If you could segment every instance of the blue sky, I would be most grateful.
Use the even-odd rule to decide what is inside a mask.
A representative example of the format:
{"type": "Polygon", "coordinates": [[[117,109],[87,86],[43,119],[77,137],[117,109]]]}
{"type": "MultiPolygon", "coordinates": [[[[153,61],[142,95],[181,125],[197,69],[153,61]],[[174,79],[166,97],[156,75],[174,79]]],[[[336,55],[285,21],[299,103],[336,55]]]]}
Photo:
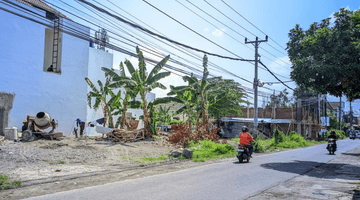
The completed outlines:
{"type": "MultiPolygon", "coordinates": [[[[238,0],[223,0],[249,21],[268,35],[272,39],[266,44],[261,42],[259,51],[261,61],[274,72],[283,76],[278,78],[284,81],[289,81],[290,64],[287,58],[287,53],[284,49],[288,40],[288,32],[297,24],[306,29],[314,22],[318,22],[325,18],[330,17],[342,7],[346,7],[351,10],[356,10],[360,8],[360,1],[356,0],[307,0],[295,1],[283,0],[279,1],[273,0],[256,0],[252,1],[238,0]],[[276,40],[277,44],[271,40],[276,40]]],[[[227,6],[220,0],[207,0],[208,4],[202,0],[191,1],[191,4],[185,0],[161,0],[148,0],[148,2],[200,34],[231,52],[243,58],[254,59],[254,47],[250,44],[243,45],[246,36],[250,40],[255,40],[255,35],[264,40],[266,36],[258,30],[227,6]],[[187,9],[184,5],[213,24],[208,23],[187,9]],[[213,17],[210,17],[192,5],[192,3],[213,17]],[[226,15],[226,17],[212,7],[208,3],[226,15]],[[222,24],[215,20],[219,20],[222,24]]],[[[156,30],[172,39],[190,46],[213,53],[231,57],[235,56],[180,25],[141,0],[121,1],[109,0],[96,0],[100,3],[117,13],[147,28],[136,19],[116,7],[118,6],[156,30]],[[110,4],[109,1],[115,4],[110,4]]],[[[112,22],[133,32],[132,35],[159,46],[160,48],[148,47],[150,45],[137,41],[142,47],[150,48],[164,54],[170,54],[171,58],[179,60],[184,58],[201,66],[201,61],[197,60],[142,33],[112,18],[112,22]]],[[[235,61],[209,56],[209,61],[249,81],[253,81],[254,75],[254,65],[246,62],[235,61]]],[[[236,77],[219,72],[209,66],[209,73],[229,79],[233,79],[251,89],[252,85],[236,77]]],[[[114,67],[118,66],[121,61],[128,59],[136,66],[136,59],[126,55],[110,50],[114,55],[114,67]]],[[[166,86],[173,85],[184,85],[181,77],[174,74],[162,81],[166,86]]],[[[272,86],[266,85],[270,90],[260,88],[267,96],[275,90],[275,94],[286,88],[280,84],[273,84],[272,86]]],[[[278,82],[266,71],[259,68],[259,79],[265,82],[278,82]]],[[[91,15],[99,17],[75,2],[65,1],[73,6],[91,15]]],[[[69,14],[65,13],[69,18],[98,30],[98,28],[69,14]]],[[[71,8],[60,2],[48,0],[52,3],[75,13],[71,8]]],[[[129,39],[135,40],[132,36],[121,32],[117,29],[112,30],[129,39]]],[[[165,96],[168,91],[161,91],[156,89],[157,96],[165,96]]],[[[353,103],[357,112],[360,108],[360,100],[353,103]]],[[[120,44],[118,35],[109,40],[120,44]]],[[[94,23],[110,28],[102,22],[92,19],[94,23]]],[[[145,56],[158,60],[159,59],[145,52],[145,56]]],[[[337,102],[337,98],[329,96],[328,100],[337,102]]],[[[295,83],[288,83],[291,88],[295,88],[295,83]]],[[[259,104],[262,105],[263,98],[259,98],[259,104]]],[[[202,57],[203,53],[195,53],[202,57]]],[[[89,2],[101,6],[93,1],[89,2]]],[[[150,70],[153,66],[147,65],[150,70]]],[[[136,50],[128,46],[129,49],[136,50]]],[[[177,67],[183,67],[172,64],[177,67]]],[[[345,109],[349,109],[349,105],[345,109]]]]}

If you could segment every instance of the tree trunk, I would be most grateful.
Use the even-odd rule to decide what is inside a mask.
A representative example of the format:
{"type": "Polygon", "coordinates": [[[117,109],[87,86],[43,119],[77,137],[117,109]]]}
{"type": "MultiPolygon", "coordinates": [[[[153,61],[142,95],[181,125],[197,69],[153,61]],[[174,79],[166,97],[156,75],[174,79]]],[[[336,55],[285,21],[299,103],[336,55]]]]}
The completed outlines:
{"type": "Polygon", "coordinates": [[[144,125],[145,135],[150,135],[149,126],[151,123],[149,119],[149,113],[147,108],[146,93],[145,91],[142,91],[141,96],[143,104],[144,120],[144,125]]]}
{"type": "Polygon", "coordinates": [[[200,124],[200,113],[201,112],[197,111],[196,116],[197,116],[196,121],[196,130],[198,131],[200,124]]]}
{"type": "Polygon", "coordinates": [[[205,102],[205,98],[202,94],[202,123],[206,128],[206,132],[208,133],[210,132],[210,128],[208,124],[208,116],[206,107],[205,102]]]}
{"type": "Polygon", "coordinates": [[[187,130],[188,137],[190,135],[191,131],[191,120],[190,115],[190,111],[189,108],[187,112],[188,118],[188,132],[187,130]]]}
{"type": "Polygon", "coordinates": [[[124,104],[122,116],[120,127],[120,129],[124,129],[125,124],[127,124],[126,121],[126,114],[128,103],[127,98],[125,98],[124,101],[125,101],[124,104]]]}

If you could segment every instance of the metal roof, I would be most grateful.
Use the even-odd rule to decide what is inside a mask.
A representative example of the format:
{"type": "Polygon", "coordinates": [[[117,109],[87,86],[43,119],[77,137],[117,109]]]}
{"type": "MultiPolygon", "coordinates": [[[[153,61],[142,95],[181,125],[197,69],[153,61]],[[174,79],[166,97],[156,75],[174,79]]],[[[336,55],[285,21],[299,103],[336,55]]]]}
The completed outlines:
{"type": "MultiPolygon", "coordinates": [[[[258,122],[260,123],[264,122],[265,123],[291,123],[291,120],[287,119],[279,119],[263,118],[258,118],[258,122]]],[[[221,118],[222,121],[235,122],[243,122],[250,123],[254,122],[254,118],[221,118]]]]}
{"type": "Polygon", "coordinates": [[[69,20],[71,19],[57,10],[53,8],[52,7],[45,3],[40,0],[15,0],[26,5],[34,7],[50,12],[58,15],[63,18],[69,19],[69,20]]]}

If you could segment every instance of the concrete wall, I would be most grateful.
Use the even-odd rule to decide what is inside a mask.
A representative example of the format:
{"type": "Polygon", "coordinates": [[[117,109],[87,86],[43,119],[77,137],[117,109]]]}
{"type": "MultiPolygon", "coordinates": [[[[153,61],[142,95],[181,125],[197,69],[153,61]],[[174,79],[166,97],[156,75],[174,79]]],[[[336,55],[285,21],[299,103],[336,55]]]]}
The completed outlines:
{"type": "Polygon", "coordinates": [[[0,92],[0,135],[5,135],[5,128],[8,127],[8,121],[10,110],[11,110],[13,106],[13,102],[15,97],[15,94],[6,93],[0,92]]]}
{"type": "Polygon", "coordinates": [[[79,117],[83,119],[87,117],[86,99],[87,85],[84,79],[88,74],[89,50],[89,42],[64,34],[63,38],[61,75],[45,72],[43,70],[44,55],[45,27],[36,23],[17,16],[4,11],[0,10],[0,25],[1,29],[0,34],[1,41],[0,56],[0,68],[1,72],[0,85],[0,91],[11,93],[15,93],[16,97],[13,104],[13,108],[10,114],[9,121],[9,126],[15,126],[21,130],[22,123],[28,114],[34,116],[38,112],[43,111],[49,113],[52,118],[58,120],[59,125],[56,131],[62,131],[66,135],[70,134],[75,119],[79,117]]]}

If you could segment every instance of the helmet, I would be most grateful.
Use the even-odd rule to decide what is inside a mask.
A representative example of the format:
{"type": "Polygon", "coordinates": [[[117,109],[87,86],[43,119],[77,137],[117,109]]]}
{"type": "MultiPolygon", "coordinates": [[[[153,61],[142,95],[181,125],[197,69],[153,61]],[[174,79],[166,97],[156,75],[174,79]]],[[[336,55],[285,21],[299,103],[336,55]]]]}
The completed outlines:
{"type": "Polygon", "coordinates": [[[333,129],[330,133],[331,135],[335,135],[335,131],[333,129]]]}
{"type": "Polygon", "coordinates": [[[247,126],[243,126],[242,128],[242,132],[247,132],[248,130],[247,126]]]}

